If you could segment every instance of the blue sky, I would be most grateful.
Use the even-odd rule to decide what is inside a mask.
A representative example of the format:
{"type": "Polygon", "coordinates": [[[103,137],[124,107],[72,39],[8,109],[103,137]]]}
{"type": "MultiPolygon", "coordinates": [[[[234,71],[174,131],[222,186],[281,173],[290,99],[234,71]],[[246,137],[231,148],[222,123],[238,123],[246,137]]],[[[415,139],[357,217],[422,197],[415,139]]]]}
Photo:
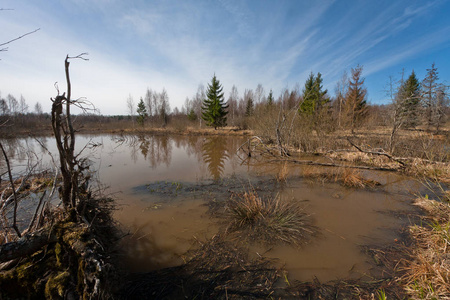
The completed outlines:
{"type": "Polygon", "coordinates": [[[408,76],[414,68],[419,79],[423,79],[427,69],[435,61],[442,82],[449,82],[450,74],[450,1],[381,1],[356,0],[340,1],[244,1],[240,0],[196,1],[145,1],[87,0],[43,1],[3,0],[0,8],[14,9],[0,11],[0,44],[39,27],[39,31],[9,45],[7,52],[0,52],[0,91],[3,98],[10,92],[18,98],[22,93],[31,108],[39,100],[45,111],[49,111],[51,103],[49,99],[57,94],[53,83],[58,82],[61,91],[65,90],[64,71],[64,59],[67,54],[74,56],[87,51],[89,61],[76,60],[71,63],[73,97],[86,97],[104,114],[127,114],[126,99],[131,93],[136,103],[148,88],[159,91],[167,89],[172,108],[181,106],[186,98],[194,95],[199,84],[207,85],[214,73],[223,85],[227,98],[232,85],[236,85],[241,96],[246,88],[255,89],[260,82],[267,93],[272,88],[276,97],[285,88],[294,88],[297,83],[302,88],[309,72],[321,72],[325,86],[333,97],[336,83],[341,77],[343,72],[359,64],[363,65],[369,101],[373,103],[388,103],[384,91],[390,75],[399,78],[403,68],[408,76]]]}

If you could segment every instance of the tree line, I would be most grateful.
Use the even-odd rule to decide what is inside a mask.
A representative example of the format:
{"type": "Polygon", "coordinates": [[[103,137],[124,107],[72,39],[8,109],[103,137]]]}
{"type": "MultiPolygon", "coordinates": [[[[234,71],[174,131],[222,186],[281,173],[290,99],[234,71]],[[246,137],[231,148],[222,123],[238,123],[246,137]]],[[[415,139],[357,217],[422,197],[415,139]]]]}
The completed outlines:
{"type": "MultiPolygon", "coordinates": [[[[245,129],[251,127],[252,119],[275,107],[285,111],[296,110],[299,117],[305,121],[304,125],[312,130],[318,131],[333,128],[349,129],[352,133],[364,123],[370,115],[372,105],[367,102],[368,92],[364,82],[363,67],[359,65],[352,69],[349,77],[346,71],[336,85],[333,98],[328,90],[323,88],[323,79],[321,73],[311,73],[306,80],[302,89],[297,85],[292,89],[284,89],[276,100],[271,89],[267,95],[262,85],[258,84],[255,90],[245,89],[241,98],[237,88],[233,85],[227,99],[224,98],[223,87],[215,74],[205,89],[203,85],[199,85],[197,92],[192,98],[187,97],[180,111],[177,107],[172,112],[171,116],[183,116],[193,123],[197,121],[200,127],[203,123],[207,126],[217,128],[227,126],[235,126],[245,129]]],[[[408,130],[423,124],[429,130],[434,129],[438,131],[444,123],[449,102],[448,91],[448,86],[439,81],[438,71],[434,62],[423,80],[419,81],[414,71],[406,78],[403,73],[401,79],[396,81],[391,77],[388,85],[387,94],[391,103],[385,107],[390,120],[385,122],[393,125],[393,131],[403,128],[408,130]]],[[[145,97],[141,97],[136,112],[131,96],[127,99],[127,103],[130,115],[137,113],[137,122],[142,125],[148,117],[160,120],[164,127],[168,122],[170,111],[169,100],[165,88],[160,94],[148,88],[145,97]]]]}
{"type": "Polygon", "coordinates": [[[7,116],[16,116],[22,114],[34,113],[39,115],[43,113],[42,106],[39,102],[36,102],[33,108],[33,111],[30,111],[30,108],[25,99],[21,94],[19,100],[11,94],[7,94],[6,98],[1,97],[1,92],[0,94],[0,115],[7,116]]]}
{"type": "MultiPolygon", "coordinates": [[[[220,80],[214,75],[206,87],[201,84],[194,95],[186,98],[181,108],[171,108],[168,92],[164,89],[158,91],[148,88],[143,96],[137,102],[130,94],[126,100],[128,117],[121,116],[107,117],[89,115],[89,121],[108,122],[120,121],[125,124],[127,120],[139,126],[148,126],[165,127],[173,121],[184,126],[202,127],[207,126],[216,128],[230,126],[242,129],[254,129],[256,123],[269,116],[271,110],[281,112],[296,111],[306,131],[328,131],[334,129],[349,129],[352,133],[363,124],[375,124],[392,126],[393,140],[398,129],[413,129],[421,126],[428,130],[439,131],[445,122],[449,99],[447,85],[440,81],[437,67],[433,63],[421,81],[413,70],[407,77],[404,73],[398,81],[390,77],[386,92],[391,104],[385,105],[368,104],[368,92],[365,86],[362,65],[352,68],[349,75],[345,72],[336,85],[333,93],[323,88],[323,78],[321,73],[310,73],[302,87],[298,84],[290,89],[284,88],[276,98],[271,90],[266,91],[260,83],[255,89],[244,89],[242,96],[234,84],[228,95],[224,95],[220,80]]],[[[9,124],[26,126],[31,117],[43,115],[42,106],[37,101],[32,110],[22,95],[18,98],[10,94],[2,98],[0,93],[0,119],[9,120],[9,124]]],[[[276,113],[272,113],[271,117],[279,118],[276,113]]]]}

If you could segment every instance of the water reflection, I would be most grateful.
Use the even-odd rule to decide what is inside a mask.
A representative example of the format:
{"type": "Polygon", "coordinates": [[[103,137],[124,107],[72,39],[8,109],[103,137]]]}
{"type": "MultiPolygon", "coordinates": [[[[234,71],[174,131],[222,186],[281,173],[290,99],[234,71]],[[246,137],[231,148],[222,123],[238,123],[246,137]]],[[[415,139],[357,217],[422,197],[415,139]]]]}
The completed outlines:
{"type": "Polygon", "coordinates": [[[157,137],[144,135],[139,135],[137,136],[115,137],[112,139],[118,143],[124,143],[128,145],[131,149],[130,154],[132,159],[135,164],[138,159],[138,152],[142,155],[145,160],[149,162],[151,167],[154,168],[164,163],[167,167],[171,164],[172,156],[172,144],[170,136],[161,136],[157,137]]]}
{"type": "MultiPolygon", "coordinates": [[[[151,168],[155,169],[162,165],[167,168],[171,168],[175,165],[180,167],[186,164],[187,158],[192,163],[192,156],[197,162],[196,169],[200,171],[197,178],[204,178],[205,175],[216,181],[223,177],[226,172],[232,171],[239,167],[239,162],[235,154],[241,139],[237,138],[231,138],[220,136],[207,137],[199,136],[173,136],[131,135],[113,136],[112,141],[117,144],[116,148],[120,146],[125,145],[129,148],[128,153],[135,165],[139,164],[139,160],[143,159],[148,162],[151,168]],[[184,159],[180,159],[183,155],[188,156],[184,159]]],[[[185,165],[191,169],[192,166],[185,165]]]]}
{"type": "Polygon", "coordinates": [[[228,155],[226,140],[220,137],[210,137],[205,139],[202,148],[202,156],[203,160],[207,165],[209,171],[214,180],[219,180],[224,171],[225,166],[225,162],[229,159],[229,153],[228,155]]]}
{"type": "MultiPolygon", "coordinates": [[[[361,251],[360,245],[394,243],[399,236],[398,230],[409,221],[408,216],[401,217],[397,214],[378,212],[408,212],[412,210],[407,199],[411,198],[404,190],[413,186],[397,181],[405,179],[394,174],[368,172],[365,176],[383,183],[379,190],[369,191],[343,188],[336,184],[306,180],[304,176],[311,172],[308,167],[264,162],[253,159],[242,162],[235,153],[244,140],[240,137],[164,136],[141,136],[126,135],[113,137],[107,136],[77,136],[77,147],[81,148],[91,140],[102,143],[102,147],[96,149],[98,155],[89,157],[96,161],[100,182],[110,186],[108,193],[120,192],[117,202],[121,209],[115,212],[115,218],[130,230],[130,236],[124,240],[123,246],[128,255],[130,270],[145,271],[165,266],[173,266],[181,262],[179,256],[189,250],[194,240],[205,241],[220,231],[221,224],[211,216],[209,202],[228,198],[233,191],[240,191],[247,182],[264,191],[280,193],[281,198],[303,201],[307,204],[306,211],[313,216],[324,235],[309,246],[301,249],[281,246],[268,249],[254,250],[286,263],[286,267],[293,278],[300,280],[310,280],[315,275],[322,281],[341,277],[346,278],[369,271],[368,258],[361,251]],[[211,184],[210,179],[226,179],[216,184],[211,184]],[[167,189],[152,190],[154,186],[171,187],[167,189]],[[179,185],[183,187],[177,193],[169,192],[176,190],[179,185]],[[230,187],[226,182],[234,182],[230,187]]],[[[27,160],[26,156],[20,156],[17,149],[30,147],[44,160],[41,148],[34,139],[21,139],[4,141],[9,153],[13,153],[18,157],[13,163],[20,165],[17,160],[27,160]]],[[[42,142],[52,153],[56,153],[54,139],[50,137],[42,142]]],[[[0,173],[4,161],[0,158],[0,173]]]]}
{"type": "MultiPolygon", "coordinates": [[[[37,171],[42,171],[48,168],[47,142],[47,138],[43,137],[38,138],[15,138],[1,139],[1,142],[9,159],[13,174],[13,176],[18,176],[23,172],[32,167],[37,171]]],[[[0,174],[4,175],[6,171],[6,162],[2,154],[0,154],[0,174]]]]}

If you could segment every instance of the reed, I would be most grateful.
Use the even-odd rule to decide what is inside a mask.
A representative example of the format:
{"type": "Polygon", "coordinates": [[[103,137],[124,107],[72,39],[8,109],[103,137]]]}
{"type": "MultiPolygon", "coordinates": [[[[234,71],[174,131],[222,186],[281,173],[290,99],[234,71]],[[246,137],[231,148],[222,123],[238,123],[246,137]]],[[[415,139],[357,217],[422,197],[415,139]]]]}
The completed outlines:
{"type": "Polygon", "coordinates": [[[290,244],[303,244],[308,242],[312,235],[318,232],[316,227],[312,225],[311,216],[304,212],[304,207],[294,200],[288,201],[283,199],[278,195],[274,197],[261,198],[252,186],[249,189],[242,193],[235,194],[228,200],[227,207],[227,211],[228,225],[227,232],[238,233],[243,237],[259,242],[270,243],[282,242],[290,244]]]}

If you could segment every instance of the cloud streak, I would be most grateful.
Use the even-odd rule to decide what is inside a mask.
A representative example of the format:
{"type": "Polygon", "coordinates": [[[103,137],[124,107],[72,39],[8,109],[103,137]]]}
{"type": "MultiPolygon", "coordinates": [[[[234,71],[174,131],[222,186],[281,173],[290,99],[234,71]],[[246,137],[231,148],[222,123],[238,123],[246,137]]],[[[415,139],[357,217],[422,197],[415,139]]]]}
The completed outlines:
{"type": "MultiPolygon", "coordinates": [[[[224,0],[218,1],[132,1],[128,3],[112,0],[76,0],[61,2],[52,0],[40,5],[32,1],[23,1],[18,8],[15,1],[7,0],[5,5],[17,9],[13,17],[4,11],[0,19],[0,26],[13,36],[41,26],[42,31],[11,47],[10,52],[1,54],[0,90],[4,93],[22,94],[31,101],[45,101],[55,93],[53,82],[64,78],[62,63],[66,54],[90,53],[90,61],[72,64],[74,87],[91,100],[106,114],[124,113],[126,97],[131,93],[136,99],[143,96],[147,87],[157,90],[167,89],[173,107],[182,105],[185,98],[195,94],[198,84],[206,84],[215,72],[224,85],[227,95],[234,83],[242,94],[245,88],[254,88],[261,82],[266,90],[273,89],[276,96],[285,87],[303,83],[310,72],[322,72],[326,86],[330,91],[342,72],[359,63],[365,65],[364,74],[370,83],[370,78],[391,68],[403,64],[416,57],[444,47],[450,39],[449,30],[450,23],[441,16],[439,28],[429,23],[439,9],[450,6],[441,1],[430,2],[400,1],[392,2],[326,1],[313,2],[285,1],[281,2],[224,0]]],[[[0,37],[0,41],[7,39],[5,31],[0,37]]]]}

